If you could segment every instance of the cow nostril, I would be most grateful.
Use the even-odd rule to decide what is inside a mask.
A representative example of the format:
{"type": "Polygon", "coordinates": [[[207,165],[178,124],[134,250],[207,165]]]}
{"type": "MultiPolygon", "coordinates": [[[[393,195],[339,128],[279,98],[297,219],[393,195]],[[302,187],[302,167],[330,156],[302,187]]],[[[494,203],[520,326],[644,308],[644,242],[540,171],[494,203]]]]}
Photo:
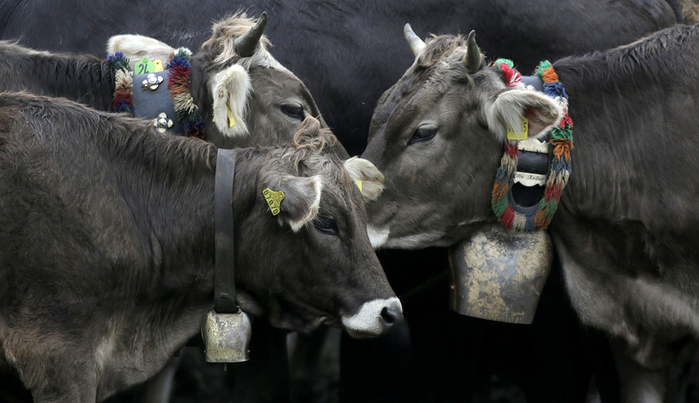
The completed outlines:
{"type": "Polygon", "coordinates": [[[391,326],[397,322],[402,316],[402,315],[399,311],[389,308],[383,308],[381,312],[381,317],[383,321],[383,323],[387,326],[391,326]]]}

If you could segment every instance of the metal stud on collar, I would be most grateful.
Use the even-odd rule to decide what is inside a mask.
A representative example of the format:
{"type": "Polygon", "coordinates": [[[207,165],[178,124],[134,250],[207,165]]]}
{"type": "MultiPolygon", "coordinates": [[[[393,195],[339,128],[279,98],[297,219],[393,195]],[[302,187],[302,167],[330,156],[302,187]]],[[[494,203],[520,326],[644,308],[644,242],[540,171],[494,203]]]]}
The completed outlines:
{"type": "Polygon", "coordinates": [[[159,114],[158,118],[154,119],[153,124],[156,128],[158,132],[163,133],[174,125],[173,121],[167,117],[166,113],[163,112],[159,114]]]}
{"type": "Polygon", "coordinates": [[[164,80],[164,78],[153,73],[149,73],[146,77],[142,82],[142,88],[145,90],[149,90],[153,91],[157,90],[159,86],[164,80]]]}

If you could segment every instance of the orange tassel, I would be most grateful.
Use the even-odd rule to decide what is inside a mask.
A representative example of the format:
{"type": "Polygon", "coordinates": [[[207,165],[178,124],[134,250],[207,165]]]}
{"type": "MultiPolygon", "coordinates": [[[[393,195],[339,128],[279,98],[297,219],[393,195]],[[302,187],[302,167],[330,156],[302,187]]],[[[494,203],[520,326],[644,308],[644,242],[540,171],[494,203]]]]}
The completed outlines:
{"type": "Polygon", "coordinates": [[[557,74],[554,70],[553,67],[549,67],[551,68],[546,69],[542,74],[543,81],[546,83],[551,83],[559,81],[557,74]]]}

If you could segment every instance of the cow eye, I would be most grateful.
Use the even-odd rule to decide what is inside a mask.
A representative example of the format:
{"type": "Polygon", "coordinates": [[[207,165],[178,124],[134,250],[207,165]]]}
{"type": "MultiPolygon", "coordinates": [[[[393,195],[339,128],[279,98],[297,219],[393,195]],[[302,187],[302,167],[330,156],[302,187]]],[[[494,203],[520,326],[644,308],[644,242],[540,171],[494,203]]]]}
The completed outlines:
{"type": "Polygon", "coordinates": [[[431,126],[422,126],[417,128],[410,139],[408,145],[414,144],[415,143],[428,141],[435,137],[438,131],[437,127],[431,126]]]}
{"type": "Polygon", "coordinates": [[[302,106],[298,105],[294,105],[284,104],[280,107],[283,113],[292,118],[303,120],[305,117],[304,111],[302,106]]]}
{"type": "Polygon", "coordinates": [[[314,221],[315,228],[320,232],[325,234],[332,235],[338,235],[339,231],[335,219],[329,216],[321,215],[317,215],[314,221]]]}

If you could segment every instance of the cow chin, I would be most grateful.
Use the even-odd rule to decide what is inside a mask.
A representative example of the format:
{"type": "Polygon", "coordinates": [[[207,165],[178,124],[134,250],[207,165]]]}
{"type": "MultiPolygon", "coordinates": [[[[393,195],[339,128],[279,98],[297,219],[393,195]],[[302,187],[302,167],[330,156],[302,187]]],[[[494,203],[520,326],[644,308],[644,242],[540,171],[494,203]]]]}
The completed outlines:
{"type": "Polygon", "coordinates": [[[375,300],[364,303],[356,314],[350,316],[346,315],[342,315],[342,323],[349,335],[355,338],[366,338],[379,336],[392,327],[394,323],[391,319],[387,320],[386,314],[386,310],[399,313],[402,318],[402,304],[398,298],[394,297],[392,298],[375,300]]]}

